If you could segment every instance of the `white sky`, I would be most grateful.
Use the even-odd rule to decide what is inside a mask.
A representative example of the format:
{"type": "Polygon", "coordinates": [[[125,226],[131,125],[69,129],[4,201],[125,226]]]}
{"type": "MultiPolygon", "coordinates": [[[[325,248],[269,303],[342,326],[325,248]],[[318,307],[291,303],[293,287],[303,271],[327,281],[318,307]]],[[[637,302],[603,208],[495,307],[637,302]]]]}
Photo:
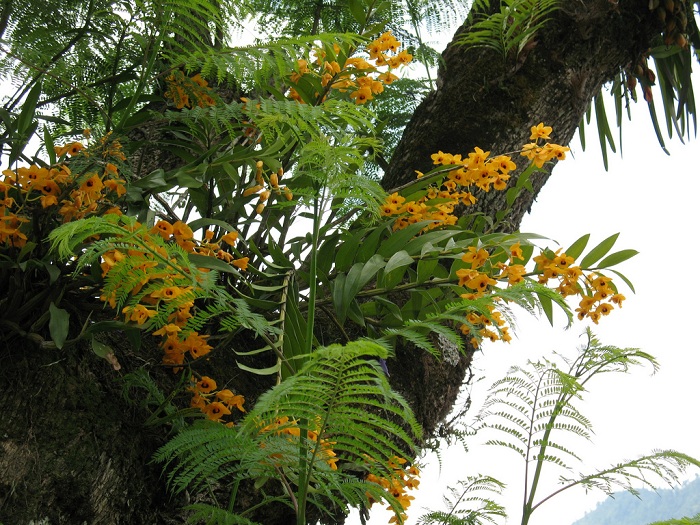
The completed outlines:
{"type": "MultiPolygon", "coordinates": [[[[700,459],[697,376],[700,365],[700,346],[692,333],[700,288],[695,269],[697,197],[700,193],[699,147],[696,138],[683,145],[679,140],[667,141],[670,157],[661,150],[654,134],[645,103],[635,105],[632,123],[623,122],[623,156],[611,155],[609,172],[604,171],[595,128],[588,128],[588,149],[584,154],[576,137],[571,145],[573,154],[557,167],[521,227],[521,231],[535,232],[559,241],[564,249],[581,235],[590,233],[589,249],[611,234],[621,232],[615,249],[634,248],[641,253],[618,267],[635,285],[636,294],[621,289],[628,300],[592,329],[602,342],[620,347],[637,347],[657,357],[662,369],[652,377],[650,368],[636,367],[631,374],[607,374],[592,381],[580,410],[592,420],[595,432],[593,443],[577,443],[584,462],[579,471],[588,472],[660,449],[675,449],[700,459]]],[[[442,510],[442,498],[446,487],[458,479],[478,473],[489,474],[510,485],[499,502],[508,506],[509,524],[519,524],[522,501],[522,463],[517,453],[479,445],[475,440],[466,456],[457,448],[442,452],[443,472],[439,472],[435,458],[429,458],[409,513],[408,525],[415,524],[423,509],[442,510]]],[[[510,344],[493,343],[474,359],[476,374],[486,378],[472,386],[472,416],[478,412],[488,387],[512,366],[549,355],[552,349],[571,355],[580,343],[585,324],[578,322],[566,332],[564,316],[555,312],[555,328],[550,327],[547,321],[520,315],[517,336],[510,344]]],[[[601,493],[586,494],[581,490],[574,489],[547,502],[533,514],[531,525],[570,525],[606,497],[601,493]]],[[[556,489],[557,474],[537,492],[543,496],[556,489]]],[[[373,511],[370,525],[387,523],[387,514],[373,511]]],[[[700,75],[695,73],[695,87],[700,90],[700,75]]],[[[689,479],[700,472],[688,472],[689,479]]]]}

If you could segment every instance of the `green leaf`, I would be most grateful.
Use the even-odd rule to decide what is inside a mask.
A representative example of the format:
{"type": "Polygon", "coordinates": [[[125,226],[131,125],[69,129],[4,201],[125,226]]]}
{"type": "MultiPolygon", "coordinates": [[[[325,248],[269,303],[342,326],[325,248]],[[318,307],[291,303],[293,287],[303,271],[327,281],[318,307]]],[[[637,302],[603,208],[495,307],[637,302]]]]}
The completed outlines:
{"type": "Polygon", "coordinates": [[[30,128],[34,119],[36,108],[42,89],[41,81],[38,81],[28,94],[22,106],[21,112],[18,118],[17,127],[18,134],[25,134],[30,128]]]}
{"type": "Polygon", "coordinates": [[[98,356],[106,360],[109,354],[113,354],[113,351],[111,347],[99,341],[93,337],[91,340],[91,347],[93,352],[98,356]]]}
{"type": "Polygon", "coordinates": [[[165,173],[163,169],[156,169],[148,175],[131,183],[131,186],[133,186],[144,189],[157,189],[161,190],[173,186],[164,179],[165,173]]]}
{"type": "Polygon", "coordinates": [[[357,22],[360,26],[364,26],[367,20],[367,16],[363,4],[361,0],[349,0],[348,5],[349,10],[353,17],[357,22]]]}
{"type": "MultiPolygon", "coordinates": [[[[377,251],[377,253],[385,257],[390,257],[398,251],[405,249],[410,240],[414,238],[422,229],[430,223],[430,221],[422,221],[410,225],[405,228],[398,230],[389,236],[389,238],[382,242],[377,251]]],[[[420,252],[419,248],[416,253],[420,252]]]]}
{"type": "Polygon", "coordinates": [[[224,231],[230,232],[235,231],[235,227],[225,221],[212,218],[201,218],[193,221],[188,224],[191,229],[195,231],[206,226],[213,225],[221,227],[224,231]]]}
{"type": "Polygon", "coordinates": [[[426,258],[418,260],[417,269],[417,283],[422,283],[434,276],[434,271],[438,263],[438,258],[426,258]]]}
{"type": "Polygon", "coordinates": [[[363,262],[368,261],[371,257],[377,253],[379,253],[385,257],[389,257],[390,254],[381,253],[382,248],[386,243],[386,241],[380,243],[381,240],[386,230],[386,225],[381,225],[376,227],[373,231],[354,247],[356,261],[363,262]]]}
{"type": "Polygon", "coordinates": [[[610,149],[614,152],[616,151],[614,141],[607,118],[602,94],[600,93],[594,98],[596,120],[603,159],[606,172],[608,169],[608,161],[606,140],[610,146],[610,149]]]}
{"type": "Polygon", "coordinates": [[[384,269],[385,275],[391,272],[395,269],[403,267],[410,265],[414,262],[413,258],[404,250],[396,253],[388,260],[384,269]]]}
{"type": "MultiPolygon", "coordinates": [[[[414,261],[409,255],[410,261],[408,263],[405,259],[401,261],[394,261],[394,267],[390,269],[385,268],[381,273],[377,280],[377,286],[387,289],[392,289],[397,285],[403,281],[407,270],[414,261]]],[[[395,259],[401,254],[406,252],[399,252],[390,258],[390,261],[395,259]]]]}
{"type": "Polygon", "coordinates": [[[636,292],[632,283],[628,278],[618,271],[616,270],[611,269],[610,272],[614,273],[622,279],[634,294],[636,292]]]}
{"type": "Polygon", "coordinates": [[[61,273],[60,269],[54,264],[52,264],[48,261],[43,261],[44,266],[49,276],[49,284],[53,284],[60,277],[61,273]]]}
{"type": "Polygon", "coordinates": [[[580,262],[580,267],[584,269],[589,268],[608,253],[615,243],[620,233],[617,233],[605,239],[589,252],[580,262]]]}
{"type": "Polygon", "coordinates": [[[343,239],[336,251],[335,264],[337,272],[344,272],[349,270],[355,258],[356,253],[362,237],[362,232],[347,238],[343,239]]]}
{"type": "MultiPolygon", "coordinates": [[[[448,239],[449,239],[462,232],[455,229],[445,229],[447,230],[430,231],[412,239],[403,246],[404,250],[410,255],[414,255],[422,253],[422,247],[427,243],[439,243],[448,239]]],[[[419,223],[424,225],[426,223],[419,223]]]]}
{"type": "Polygon", "coordinates": [[[230,273],[239,276],[241,275],[236,269],[236,268],[222,260],[215,257],[196,254],[188,254],[188,260],[198,268],[206,268],[226,273],[230,273]]]}
{"type": "Polygon", "coordinates": [[[334,304],[339,322],[344,323],[351,304],[357,294],[376,274],[386,263],[381,255],[376,254],[365,263],[356,263],[347,274],[341,274],[334,280],[333,295],[334,304]]]}
{"type": "Polygon", "coordinates": [[[54,149],[55,145],[53,139],[49,130],[47,126],[43,126],[43,135],[45,148],[48,156],[50,164],[52,165],[56,164],[57,159],[56,157],[56,153],[54,149]]]}
{"type": "Polygon", "coordinates": [[[170,179],[174,179],[179,186],[189,188],[200,188],[203,184],[205,166],[199,166],[194,169],[182,169],[177,171],[172,177],[167,177],[170,179]]]}
{"type": "Polygon", "coordinates": [[[265,368],[258,368],[250,367],[239,362],[237,362],[237,366],[242,370],[253,373],[257,375],[265,376],[277,374],[279,372],[281,363],[278,361],[275,365],[265,368]]]}
{"type": "Polygon", "coordinates": [[[605,268],[616,265],[620,263],[633,257],[639,253],[637,250],[630,249],[626,249],[611,254],[603,259],[597,266],[600,268],[605,268]]]}
{"type": "Polygon", "coordinates": [[[543,294],[537,293],[542,309],[551,325],[554,326],[553,319],[553,304],[551,298],[543,294]]]}
{"type": "Polygon", "coordinates": [[[12,165],[15,161],[19,159],[20,155],[38,126],[34,119],[38,100],[41,93],[41,82],[37,82],[29,93],[22,106],[22,109],[15,124],[16,134],[9,153],[8,160],[8,165],[12,165]]]}
{"type": "Polygon", "coordinates": [[[50,319],[49,322],[49,331],[53,341],[60,350],[62,348],[67,338],[69,330],[69,314],[66,310],[59,308],[52,302],[50,303],[49,308],[50,319]]]}
{"type": "Polygon", "coordinates": [[[563,252],[567,255],[576,259],[579,257],[585,248],[590,238],[590,234],[585,234],[577,240],[563,252]]]}

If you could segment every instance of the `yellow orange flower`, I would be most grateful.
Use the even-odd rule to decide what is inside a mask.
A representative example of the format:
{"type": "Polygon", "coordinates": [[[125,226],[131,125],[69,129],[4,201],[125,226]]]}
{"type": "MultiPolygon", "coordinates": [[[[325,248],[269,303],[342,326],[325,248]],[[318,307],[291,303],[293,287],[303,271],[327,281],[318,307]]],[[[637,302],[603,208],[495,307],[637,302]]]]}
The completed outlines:
{"type": "Polygon", "coordinates": [[[355,91],[350,94],[350,98],[354,100],[356,104],[361,105],[373,99],[371,87],[362,87],[355,91]]]}
{"type": "Polygon", "coordinates": [[[157,311],[151,310],[140,304],[135,305],[137,306],[123,308],[122,312],[126,315],[127,320],[135,322],[140,325],[145,323],[149,319],[154,316],[157,315],[157,311]]]}
{"type": "Polygon", "coordinates": [[[231,412],[225,405],[220,402],[213,402],[206,405],[202,410],[210,420],[217,421],[226,415],[232,414],[231,412]]]}
{"type": "Polygon", "coordinates": [[[217,385],[215,380],[207,376],[203,376],[200,380],[196,382],[194,389],[198,392],[203,393],[208,393],[217,389],[217,385]]]}
{"type": "Polygon", "coordinates": [[[162,237],[163,239],[168,240],[173,233],[174,229],[172,224],[167,221],[163,220],[159,220],[154,226],[151,230],[152,233],[156,233],[162,237]]]}
{"type": "Polygon", "coordinates": [[[552,131],[552,127],[548,126],[544,126],[544,125],[541,121],[538,125],[531,127],[531,132],[530,139],[532,140],[543,139],[548,140],[549,136],[552,131]]]}
{"type": "Polygon", "coordinates": [[[190,355],[195,359],[199,358],[207,354],[211,351],[212,347],[206,343],[206,336],[203,336],[196,333],[192,333],[182,342],[186,350],[189,351],[190,355]]]}
{"type": "Polygon", "coordinates": [[[242,257],[244,258],[235,259],[232,263],[235,267],[239,268],[242,271],[246,271],[248,266],[249,261],[249,257],[242,257]]]}
{"type": "Polygon", "coordinates": [[[230,246],[234,246],[236,242],[239,235],[237,231],[233,231],[226,234],[222,237],[222,241],[230,245],[230,246]]]}
{"type": "Polygon", "coordinates": [[[224,403],[229,407],[235,407],[242,412],[247,412],[243,406],[245,400],[243,396],[238,394],[234,394],[231,390],[226,389],[218,392],[216,396],[220,401],[224,403]]]}

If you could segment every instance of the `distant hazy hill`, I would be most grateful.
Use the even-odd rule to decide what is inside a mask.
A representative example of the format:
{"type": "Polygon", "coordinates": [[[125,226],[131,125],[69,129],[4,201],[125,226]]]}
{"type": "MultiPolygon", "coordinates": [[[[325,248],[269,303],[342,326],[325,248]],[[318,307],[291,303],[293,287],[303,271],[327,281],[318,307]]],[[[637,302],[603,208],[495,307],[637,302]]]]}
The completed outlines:
{"type": "Polygon", "coordinates": [[[640,490],[640,499],[626,492],[616,493],[614,499],[608,498],[594,509],[572,525],[645,525],[657,521],[688,516],[696,516],[700,511],[700,478],[691,481],[678,488],[661,490],[657,493],[646,490],[640,490]]]}

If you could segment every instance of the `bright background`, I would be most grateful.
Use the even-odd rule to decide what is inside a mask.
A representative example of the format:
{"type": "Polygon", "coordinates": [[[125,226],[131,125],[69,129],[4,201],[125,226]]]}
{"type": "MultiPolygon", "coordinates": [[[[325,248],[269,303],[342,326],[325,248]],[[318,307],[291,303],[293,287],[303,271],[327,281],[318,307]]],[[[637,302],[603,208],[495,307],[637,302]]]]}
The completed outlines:
{"type": "MultiPolygon", "coordinates": [[[[700,368],[700,346],[693,331],[700,287],[696,262],[698,196],[700,192],[699,148],[696,138],[683,144],[676,138],[666,141],[671,156],[664,154],[654,134],[645,102],[633,106],[633,122],[623,121],[623,155],[609,153],[610,169],[605,172],[594,126],[587,127],[587,150],[583,152],[577,137],[571,142],[572,154],[557,166],[520,228],[522,232],[536,232],[559,242],[564,249],[584,233],[591,233],[588,250],[613,233],[621,232],[614,250],[635,248],[640,254],[616,267],[634,283],[636,294],[619,285],[627,300],[591,329],[603,344],[639,348],[657,357],[662,368],[653,376],[651,368],[634,367],[631,374],[607,374],[594,379],[579,409],[594,423],[593,442],[569,441],[585,462],[578,471],[587,473],[661,449],[675,449],[700,459],[698,372],[700,368]]],[[[470,442],[466,456],[459,446],[441,451],[442,470],[435,456],[428,456],[407,522],[414,525],[424,509],[443,510],[442,497],[449,485],[471,474],[489,474],[509,484],[500,503],[507,506],[510,524],[521,523],[523,461],[515,452],[480,444],[481,439],[470,442]]],[[[586,325],[578,321],[566,332],[564,315],[555,311],[555,327],[551,327],[545,318],[537,319],[519,314],[516,336],[510,344],[490,344],[474,358],[475,383],[470,388],[473,405],[467,417],[473,417],[479,411],[489,385],[503,376],[510,366],[547,356],[554,350],[571,356],[584,340],[581,336],[586,325]]],[[[604,493],[571,489],[547,502],[534,513],[532,525],[570,525],[605,498],[604,493]]],[[[557,488],[558,472],[540,485],[538,500],[557,488]]],[[[386,523],[389,515],[373,509],[370,525],[386,523]]],[[[694,73],[695,87],[700,89],[700,74],[694,73]]],[[[691,479],[700,472],[689,472],[685,478],[691,479]]]]}

